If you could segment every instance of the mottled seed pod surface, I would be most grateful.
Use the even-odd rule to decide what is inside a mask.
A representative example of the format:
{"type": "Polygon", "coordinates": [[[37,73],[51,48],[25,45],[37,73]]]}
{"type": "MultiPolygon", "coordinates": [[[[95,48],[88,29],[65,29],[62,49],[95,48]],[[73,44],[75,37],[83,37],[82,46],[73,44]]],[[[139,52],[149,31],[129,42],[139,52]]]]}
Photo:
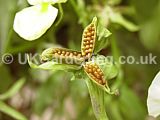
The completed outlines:
{"type": "Polygon", "coordinates": [[[84,69],[87,74],[92,80],[101,85],[105,85],[106,84],[106,80],[104,78],[104,74],[100,68],[96,63],[90,62],[86,62],[85,66],[84,64],[84,69]]]}
{"type": "Polygon", "coordinates": [[[50,49],[46,49],[45,52],[44,50],[41,56],[42,61],[50,61],[52,60],[60,63],[63,62],[61,63],[72,64],[81,64],[84,60],[82,55],[81,52],[77,51],[75,51],[63,48],[48,48],[50,49]]]}
{"type": "Polygon", "coordinates": [[[94,50],[95,43],[96,37],[96,31],[97,19],[98,18],[94,17],[91,23],[84,29],[82,37],[81,50],[83,56],[87,58],[86,59],[90,58],[91,57],[94,50]]]}

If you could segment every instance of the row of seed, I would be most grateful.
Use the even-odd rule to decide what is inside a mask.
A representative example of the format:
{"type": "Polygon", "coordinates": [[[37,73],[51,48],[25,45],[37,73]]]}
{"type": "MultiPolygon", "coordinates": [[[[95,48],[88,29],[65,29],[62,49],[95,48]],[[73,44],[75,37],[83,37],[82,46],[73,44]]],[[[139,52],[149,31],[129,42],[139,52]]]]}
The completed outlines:
{"type": "Polygon", "coordinates": [[[89,73],[90,77],[100,84],[102,85],[106,84],[106,81],[104,79],[104,75],[102,71],[97,64],[93,63],[87,63],[84,67],[84,68],[88,75],[89,73]]]}
{"type": "Polygon", "coordinates": [[[93,52],[95,41],[96,33],[95,26],[92,22],[84,31],[82,41],[82,55],[84,56],[91,57],[91,56],[93,52]]]}
{"type": "Polygon", "coordinates": [[[82,58],[82,56],[81,52],[73,51],[61,48],[57,48],[53,50],[53,54],[59,56],[69,57],[82,58]]]}

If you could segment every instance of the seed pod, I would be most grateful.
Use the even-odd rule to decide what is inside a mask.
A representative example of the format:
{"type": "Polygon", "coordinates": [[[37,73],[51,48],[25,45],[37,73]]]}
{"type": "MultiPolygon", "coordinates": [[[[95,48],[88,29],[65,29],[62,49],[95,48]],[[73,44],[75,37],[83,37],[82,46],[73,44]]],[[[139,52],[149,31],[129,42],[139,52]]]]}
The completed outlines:
{"type": "Polygon", "coordinates": [[[84,69],[88,76],[97,84],[102,85],[106,85],[106,80],[104,79],[104,75],[102,71],[99,66],[95,63],[91,62],[86,62],[85,66],[84,64],[84,69]]]}
{"type": "Polygon", "coordinates": [[[43,61],[52,61],[52,60],[59,63],[74,64],[80,65],[84,60],[82,55],[81,52],[77,51],[75,51],[63,48],[51,48],[47,49],[42,52],[41,59],[43,61]]]}
{"type": "Polygon", "coordinates": [[[95,43],[96,37],[96,31],[97,19],[98,18],[94,17],[91,23],[84,29],[82,37],[81,50],[83,56],[87,58],[86,59],[90,58],[91,57],[94,50],[95,43]]]}

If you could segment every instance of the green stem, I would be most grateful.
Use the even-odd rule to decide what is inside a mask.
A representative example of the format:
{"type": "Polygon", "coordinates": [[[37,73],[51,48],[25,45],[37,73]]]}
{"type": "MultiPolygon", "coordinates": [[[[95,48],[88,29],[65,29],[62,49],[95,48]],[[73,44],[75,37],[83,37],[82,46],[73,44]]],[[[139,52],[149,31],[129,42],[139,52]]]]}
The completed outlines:
{"type": "MultiPolygon", "coordinates": [[[[89,79],[86,79],[86,83],[88,88],[91,100],[94,113],[97,119],[98,120],[109,120],[107,116],[105,107],[104,102],[104,92],[103,90],[98,87],[100,86],[98,86],[89,79]]],[[[79,18],[79,20],[82,16],[79,8],[75,1],[76,0],[70,0],[71,6],[74,8],[72,9],[76,11],[75,12],[79,18]]],[[[82,26],[85,28],[87,21],[82,21],[82,26]]],[[[96,1],[98,0],[94,0],[96,1]]]]}
{"type": "Polygon", "coordinates": [[[99,2],[98,0],[97,0],[93,0],[93,2],[95,5],[100,3],[99,2]]]}
{"type": "Polygon", "coordinates": [[[13,29],[10,29],[8,35],[7,39],[6,40],[6,44],[4,45],[4,49],[3,53],[6,53],[8,48],[10,47],[10,43],[11,37],[13,33],[13,29]]]}
{"type": "Polygon", "coordinates": [[[73,8],[78,16],[79,18],[80,16],[80,14],[77,6],[74,0],[70,0],[70,2],[73,8]]]}
{"type": "MultiPolygon", "coordinates": [[[[14,32],[12,27],[15,15],[18,5],[17,3],[14,7],[15,9],[9,14],[11,14],[10,17],[10,21],[13,21],[7,24],[9,24],[8,32],[5,42],[2,52],[3,54],[6,53],[11,44],[11,41],[10,43],[12,36],[13,32],[14,32]]],[[[9,22],[9,21],[8,20],[8,22],[9,22]]]]}
{"type": "Polygon", "coordinates": [[[104,91],[101,89],[94,83],[89,79],[87,79],[86,82],[90,95],[91,100],[94,113],[97,119],[98,120],[109,120],[106,113],[104,102],[104,91]]]}
{"type": "Polygon", "coordinates": [[[16,119],[17,120],[28,120],[25,116],[16,110],[6,104],[2,101],[0,101],[0,112],[2,112],[16,119]]]}
{"type": "MultiPolygon", "coordinates": [[[[120,53],[118,47],[115,36],[116,35],[112,34],[111,44],[112,54],[116,63],[116,65],[117,65],[119,70],[119,74],[118,74],[116,82],[113,87],[114,88],[120,88],[118,87],[122,84],[123,76],[123,71],[121,67],[121,64],[119,62],[120,53]]],[[[116,33],[114,30],[113,33],[116,33]]]]}
{"type": "MultiPolygon", "coordinates": [[[[81,17],[81,13],[79,12],[79,8],[78,8],[76,3],[75,0],[70,0],[71,5],[75,11],[75,12],[80,19],[81,17]]],[[[82,23],[83,28],[85,28],[86,24],[85,20],[84,22],[83,20],[82,23]]]]}
{"type": "Polygon", "coordinates": [[[64,15],[63,9],[61,4],[59,2],[58,6],[60,14],[59,18],[55,25],[56,26],[58,26],[60,23],[64,15]]]}

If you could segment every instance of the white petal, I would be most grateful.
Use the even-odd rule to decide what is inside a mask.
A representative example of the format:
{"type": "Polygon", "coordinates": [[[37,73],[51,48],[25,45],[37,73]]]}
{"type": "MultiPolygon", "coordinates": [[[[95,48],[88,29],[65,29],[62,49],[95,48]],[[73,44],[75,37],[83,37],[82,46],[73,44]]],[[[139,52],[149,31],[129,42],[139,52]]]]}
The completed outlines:
{"type": "Polygon", "coordinates": [[[147,105],[148,109],[149,115],[156,117],[159,115],[160,115],[160,72],[159,72],[154,79],[151,84],[148,91],[147,105]]]}
{"type": "Polygon", "coordinates": [[[37,5],[35,6],[29,7],[24,9],[16,14],[13,27],[14,27],[14,30],[23,38],[27,40],[34,40],[42,36],[51,26],[55,20],[57,16],[58,12],[58,9],[53,7],[54,6],[48,5],[48,9],[47,7],[46,10],[42,10],[42,5],[37,5]]]}
{"type": "Polygon", "coordinates": [[[31,5],[35,5],[43,3],[48,3],[52,4],[59,3],[64,3],[68,0],[28,0],[28,3],[31,5]]]}

